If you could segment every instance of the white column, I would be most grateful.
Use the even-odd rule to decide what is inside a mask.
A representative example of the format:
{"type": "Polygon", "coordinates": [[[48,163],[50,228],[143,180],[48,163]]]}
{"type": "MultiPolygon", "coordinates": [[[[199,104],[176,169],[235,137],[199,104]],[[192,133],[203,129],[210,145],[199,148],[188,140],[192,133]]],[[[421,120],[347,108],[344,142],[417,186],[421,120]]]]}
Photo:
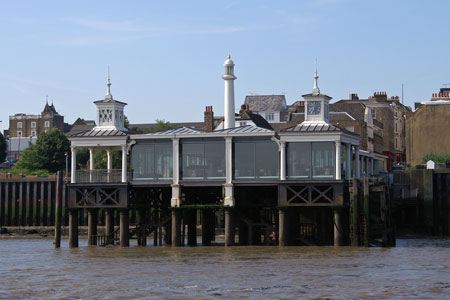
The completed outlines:
{"type": "Polygon", "coordinates": [[[71,147],[71,183],[76,183],[76,147],[71,147]]]}
{"type": "Polygon", "coordinates": [[[234,81],[232,80],[225,80],[225,96],[224,94],[225,100],[224,129],[233,128],[235,127],[235,116],[234,105],[235,101],[234,96],[234,81]]]}
{"type": "Polygon", "coordinates": [[[127,145],[122,145],[122,182],[127,182],[127,145]]]}
{"type": "Polygon", "coordinates": [[[232,157],[232,138],[230,137],[226,137],[225,140],[226,152],[225,150],[226,160],[226,182],[223,186],[224,192],[224,205],[227,206],[234,206],[234,189],[232,183],[233,173],[232,175],[233,167],[232,169],[233,164],[232,157]]]}
{"type": "Polygon", "coordinates": [[[280,180],[286,180],[286,142],[282,141],[280,143],[280,180]]]}
{"type": "Polygon", "coordinates": [[[179,163],[179,140],[178,138],[174,138],[173,140],[172,138],[173,146],[173,184],[179,184],[179,175],[180,173],[179,168],[180,170],[179,163]]]}
{"type": "Polygon", "coordinates": [[[94,160],[94,150],[93,148],[89,148],[89,167],[90,173],[89,171],[90,178],[90,182],[93,182],[93,171],[95,167],[94,160]]]}
{"type": "Polygon", "coordinates": [[[173,148],[173,183],[171,186],[172,188],[171,207],[180,207],[181,203],[181,188],[179,184],[179,176],[180,172],[179,159],[179,140],[178,138],[174,138],[173,140],[172,138],[173,148]]]}
{"type": "Polygon", "coordinates": [[[109,172],[112,168],[112,150],[106,150],[107,154],[107,169],[109,172]]]}
{"type": "Polygon", "coordinates": [[[335,163],[335,178],[336,180],[340,180],[341,178],[341,142],[339,141],[335,141],[335,156],[336,154],[335,163]]]}
{"type": "Polygon", "coordinates": [[[355,170],[355,178],[360,178],[360,173],[361,169],[360,168],[360,161],[359,146],[355,146],[355,165],[356,163],[355,170]]]}
{"type": "Polygon", "coordinates": [[[352,178],[352,157],[351,144],[349,143],[347,144],[346,145],[346,179],[348,179],[352,178]]]}

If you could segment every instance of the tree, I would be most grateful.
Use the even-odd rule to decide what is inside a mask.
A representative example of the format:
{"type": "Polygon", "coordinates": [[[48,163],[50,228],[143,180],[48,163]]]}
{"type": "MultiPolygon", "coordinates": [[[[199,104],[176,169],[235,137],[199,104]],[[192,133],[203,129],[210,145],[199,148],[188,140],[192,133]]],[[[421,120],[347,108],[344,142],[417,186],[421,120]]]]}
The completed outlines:
{"type": "Polygon", "coordinates": [[[7,154],[7,144],[5,139],[2,133],[0,133],[0,163],[5,161],[7,154]]]}
{"type": "Polygon", "coordinates": [[[70,142],[64,134],[58,129],[54,128],[47,132],[40,135],[37,140],[35,145],[31,145],[24,151],[16,165],[17,168],[31,171],[40,169],[49,171],[53,173],[59,170],[63,170],[65,166],[65,153],[70,151],[70,142]]]}
{"type": "Polygon", "coordinates": [[[450,163],[450,153],[426,153],[422,158],[422,163],[425,164],[430,160],[434,161],[436,163],[450,163]]]}
{"type": "Polygon", "coordinates": [[[172,129],[177,128],[177,125],[171,124],[170,122],[163,120],[165,119],[159,120],[161,119],[156,119],[156,123],[155,126],[152,127],[147,129],[140,129],[136,127],[131,128],[138,133],[144,133],[157,132],[172,129]]]}

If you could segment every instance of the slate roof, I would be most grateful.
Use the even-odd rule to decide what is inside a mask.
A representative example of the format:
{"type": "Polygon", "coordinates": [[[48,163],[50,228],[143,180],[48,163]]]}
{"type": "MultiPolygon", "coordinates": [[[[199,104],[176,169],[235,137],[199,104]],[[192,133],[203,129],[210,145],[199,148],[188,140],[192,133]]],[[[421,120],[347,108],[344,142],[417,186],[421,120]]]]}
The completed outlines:
{"type": "Polygon", "coordinates": [[[357,136],[359,136],[358,134],[354,133],[342,128],[340,128],[331,124],[311,123],[306,124],[303,123],[281,130],[281,132],[290,132],[295,133],[293,132],[312,133],[337,132],[341,132],[357,136]]]}
{"type": "Polygon", "coordinates": [[[257,126],[247,125],[248,126],[244,126],[226,129],[214,131],[214,132],[231,133],[248,133],[267,132],[273,132],[273,129],[270,129],[257,126]]]}
{"type": "Polygon", "coordinates": [[[284,95],[253,95],[249,96],[246,96],[245,100],[245,104],[249,105],[249,110],[251,111],[260,112],[264,111],[271,112],[281,111],[286,109],[286,100],[284,95]]]}
{"type": "Polygon", "coordinates": [[[196,129],[184,127],[166,130],[158,132],[142,134],[144,136],[151,136],[172,135],[193,135],[191,134],[198,135],[204,135],[222,133],[254,133],[269,132],[273,132],[273,130],[252,125],[248,125],[246,126],[238,127],[220,130],[212,131],[207,131],[196,129]]]}
{"type": "MultiPolygon", "coordinates": [[[[184,127],[198,129],[203,129],[204,127],[204,122],[182,122],[174,123],[170,122],[169,124],[178,127],[184,127]]],[[[148,130],[160,125],[161,124],[155,123],[146,123],[142,124],[129,124],[129,128],[140,130],[148,130]]]]}
{"type": "Polygon", "coordinates": [[[174,134],[172,135],[191,134],[197,134],[206,133],[209,131],[206,131],[198,129],[184,127],[180,127],[178,128],[170,129],[162,131],[150,133],[146,133],[142,135],[169,135],[174,134]]]}
{"type": "MultiPolygon", "coordinates": [[[[345,112],[339,112],[333,111],[329,113],[329,121],[332,122],[343,121],[356,120],[349,113],[345,112]]],[[[289,122],[298,122],[300,123],[304,121],[304,113],[291,113],[290,116],[289,122]]]]}
{"type": "Polygon", "coordinates": [[[126,136],[130,134],[132,132],[127,132],[115,129],[91,129],[91,130],[76,132],[72,134],[68,134],[69,137],[113,137],[126,136]]]}

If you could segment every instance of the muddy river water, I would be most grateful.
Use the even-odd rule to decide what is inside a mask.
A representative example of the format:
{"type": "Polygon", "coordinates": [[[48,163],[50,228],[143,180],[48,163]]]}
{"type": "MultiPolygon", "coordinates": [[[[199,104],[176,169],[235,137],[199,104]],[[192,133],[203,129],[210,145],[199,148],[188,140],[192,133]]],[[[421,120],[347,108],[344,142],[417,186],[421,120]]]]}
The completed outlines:
{"type": "Polygon", "coordinates": [[[395,248],[307,247],[198,247],[194,248],[142,247],[119,248],[114,246],[104,247],[89,247],[82,242],[79,249],[69,249],[64,239],[61,249],[54,250],[50,239],[1,239],[0,244],[0,299],[221,299],[450,299],[450,239],[399,239],[395,248]]]}

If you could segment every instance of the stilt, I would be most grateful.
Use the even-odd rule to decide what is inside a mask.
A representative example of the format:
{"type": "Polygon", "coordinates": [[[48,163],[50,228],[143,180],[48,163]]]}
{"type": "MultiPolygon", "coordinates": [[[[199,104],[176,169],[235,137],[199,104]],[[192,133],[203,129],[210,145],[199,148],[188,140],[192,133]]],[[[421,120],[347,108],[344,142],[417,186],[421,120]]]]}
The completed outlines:
{"type": "MultiPolygon", "coordinates": [[[[62,174],[59,170],[57,173],[57,177],[55,198],[55,248],[60,248],[61,240],[61,225],[62,213],[61,209],[62,203],[62,174]]],[[[29,205],[30,201],[29,198],[30,192],[29,190],[30,184],[28,181],[27,186],[27,209],[29,212],[29,205]]],[[[29,215],[27,213],[27,218],[29,221],[29,215]]]]}
{"type": "Polygon", "coordinates": [[[279,208],[279,246],[287,246],[288,244],[288,230],[287,223],[288,225],[287,218],[288,220],[287,212],[287,208],[279,208]]]}
{"type": "Polygon", "coordinates": [[[335,208],[334,211],[334,246],[343,246],[344,244],[343,239],[344,241],[344,228],[342,220],[342,209],[340,208],[335,208]]]}
{"type": "MultiPolygon", "coordinates": [[[[138,245],[141,246],[146,246],[147,244],[146,222],[146,210],[144,209],[140,209],[137,211],[137,215],[139,224],[139,228],[138,245]]],[[[156,232],[156,231],[157,230],[153,231],[156,232]]]]}
{"type": "Polygon", "coordinates": [[[128,247],[129,245],[129,209],[125,209],[120,211],[120,246],[123,247],[128,247]]]}
{"type": "Polygon", "coordinates": [[[197,222],[197,210],[195,209],[191,209],[193,210],[188,210],[186,213],[187,217],[188,229],[188,245],[191,246],[197,246],[197,226],[196,228],[197,222]]]}
{"type": "Polygon", "coordinates": [[[177,247],[181,246],[181,211],[178,209],[174,208],[172,211],[172,245],[173,247],[177,247]]]}
{"type": "Polygon", "coordinates": [[[97,245],[97,237],[96,239],[97,233],[98,213],[99,212],[95,209],[89,209],[88,212],[88,245],[92,246],[93,245],[97,245]]]}
{"type": "Polygon", "coordinates": [[[234,245],[235,237],[234,220],[233,219],[232,208],[225,208],[225,246],[232,246],[234,245]]]}
{"type": "Polygon", "coordinates": [[[245,222],[241,220],[239,220],[239,245],[248,245],[248,238],[247,227],[245,222]]]}
{"type": "Polygon", "coordinates": [[[110,244],[114,244],[114,211],[111,209],[106,209],[105,212],[105,229],[106,241],[106,245],[110,244]]]}
{"type": "Polygon", "coordinates": [[[74,248],[78,247],[78,211],[77,209],[73,209],[69,211],[69,246],[70,248],[74,248]]]}
{"type": "Polygon", "coordinates": [[[212,227],[211,221],[213,212],[211,209],[203,209],[202,212],[202,245],[205,246],[209,246],[211,245],[212,227]]]}

